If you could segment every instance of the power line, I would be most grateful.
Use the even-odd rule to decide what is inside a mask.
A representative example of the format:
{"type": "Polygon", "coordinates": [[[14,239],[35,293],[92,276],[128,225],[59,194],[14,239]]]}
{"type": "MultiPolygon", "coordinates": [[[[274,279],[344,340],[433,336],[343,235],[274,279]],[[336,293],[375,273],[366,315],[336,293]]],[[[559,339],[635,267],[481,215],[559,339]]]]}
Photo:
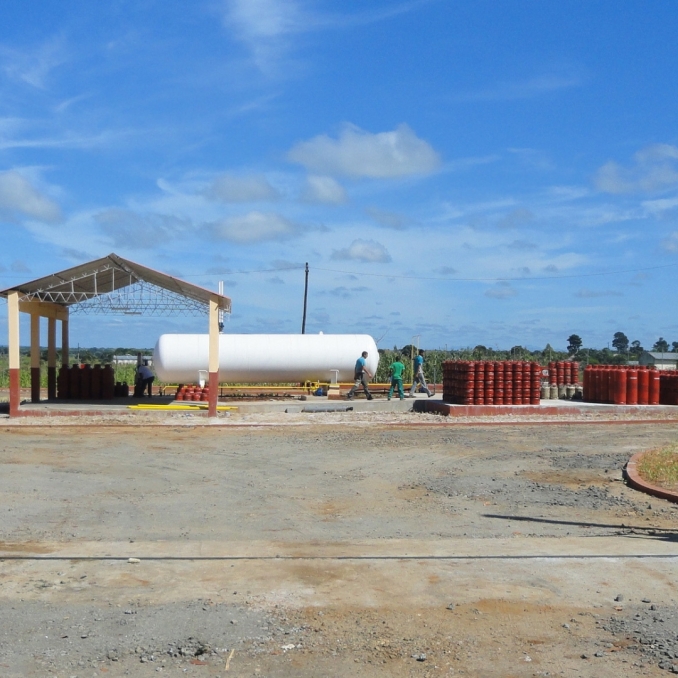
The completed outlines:
{"type": "Polygon", "coordinates": [[[389,274],[384,274],[341,270],[315,267],[315,270],[359,276],[364,276],[390,278],[417,280],[455,281],[466,282],[504,282],[580,278],[613,275],[642,272],[678,266],[678,262],[670,264],[645,268],[629,269],[591,273],[571,274],[566,275],[507,277],[483,278],[482,277],[472,278],[429,276],[413,276],[389,274]]]}
{"type": "MultiPolygon", "coordinates": [[[[350,271],[320,267],[309,267],[315,270],[349,275],[412,280],[429,280],[447,282],[510,282],[563,279],[598,277],[650,271],[670,268],[678,266],[678,262],[658,266],[630,269],[623,269],[590,273],[584,273],[561,275],[535,276],[505,277],[462,277],[440,276],[420,276],[365,272],[361,271],[350,271]]],[[[189,274],[182,274],[179,278],[214,278],[219,276],[240,275],[247,275],[261,273],[283,273],[304,270],[304,265],[300,263],[298,267],[229,271],[211,273],[189,274]]],[[[11,275],[0,275],[0,279],[6,279],[25,278],[25,276],[11,275]]]]}

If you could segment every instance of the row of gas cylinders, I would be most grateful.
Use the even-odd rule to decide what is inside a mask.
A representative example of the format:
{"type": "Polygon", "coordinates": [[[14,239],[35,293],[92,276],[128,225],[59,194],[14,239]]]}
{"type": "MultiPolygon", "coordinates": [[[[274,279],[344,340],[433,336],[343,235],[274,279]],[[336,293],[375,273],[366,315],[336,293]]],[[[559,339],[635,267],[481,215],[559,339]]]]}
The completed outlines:
{"type": "Polygon", "coordinates": [[[102,399],[106,400],[114,398],[115,390],[114,370],[110,364],[102,365],[76,364],[71,366],[63,365],[59,370],[57,378],[57,399],[97,400],[102,399]]]}
{"type": "Polygon", "coordinates": [[[551,385],[575,385],[579,384],[579,363],[571,361],[552,361],[548,363],[548,383],[551,385]]]}
{"type": "Polygon", "coordinates": [[[191,385],[186,385],[180,384],[178,387],[177,392],[175,397],[177,401],[196,401],[205,402],[209,400],[209,387],[207,386],[203,387],[191,385]]]}
{"type": "Polygon", "coordinates": [[[588,402],[601,403],[611,403],[619,405],[643,405],[678,404],[678,371],[669,371],[663,372],[643,366],[611,366],[588,366],[584,371],[584,400],[588,402]]]}
{"type": "Polygon", "coordinates": [[[647,369],[646,367],[614,366],[588,366],[584,372],[584,401],[596,403],[611,403],[619,405],[656,405],[660,403],[660,371],[653,369],[647,369]]]}
{"type": "Polygon", "coordinates": [[[443,400],[448,403],[470,405],[539,405],[542,373],[542,368],[538,363],[522,361],[446,361],[443,364],[443,400]]]}

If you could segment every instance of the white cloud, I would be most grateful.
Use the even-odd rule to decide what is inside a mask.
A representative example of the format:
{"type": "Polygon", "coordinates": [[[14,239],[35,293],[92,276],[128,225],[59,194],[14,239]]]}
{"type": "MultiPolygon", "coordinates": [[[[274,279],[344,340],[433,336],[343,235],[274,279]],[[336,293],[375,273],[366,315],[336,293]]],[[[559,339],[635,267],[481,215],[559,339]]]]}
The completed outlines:
{"type": "Polygon", "coordinates": [[[305,187],[301,197],[303,201],[311,203],[340,204],[346,203],[348,199],[347,193],[341,184],[331,177],[325,176],[312,175],[307,178],[305,187]]]}
{"type": "Polygon", "coordinates": [[[535,243],[525,240],[515,240],[510,243],[506,245],[510,249],[525,251],[530,250],[536,249],[538,247],[535,243]]]}
{"type": "Polygon", "coordinates": [[[288,52],[297,45],[290,37],[303,33],[334,28],[349,28],[356,25],[374,23],[410,11],[423,4],[429,0],[412,0],[394,5],[385,9],[369,9],[351,14],[324,13],[310,12],[299,0],[225,0],[225,10],[224,19],[226,26],[232,30],[236,38],[247,47],[257,68],[268,73],[277,68],[288,52]]]}
{"type": "Polygon", "coordinates": [[[62,217],[60,208],[56,203],[41,193],[24,177],[16,171],[0,172],[0,213],[19,214],[45,222],[52,223],[59,221],[62,217]]]}
{"type": "Polygon", "coordinates": [[[332,259],[337,260],[353,260],[374,263],[387,263],[391,261],[391,257],[384,245],[373,240],[369,240],[355,239],[349,247],[334,251],[332,255],[332,259]]]}
{"type": "Polygon", "coordinates": [[[283,56],[289,45],[288,35],[304,31],[307,20],[302,13],[298,3],[293,0],[226,0],[225,24],[232,29],[238,39],[245,44],[251,53],[256,66],[263,71],[267,71],[283,56]]]}
{"type": "Polygon", "coordinates": [[[485,291],[485,296],[495,299],[502,300],[509,299],[517,295],[517,291],[506,281],[499,282],[493,287],[485,291]]]}
{"type": "Polygon", "coordinates": [[[667,144],[654,144],[638,151],[634,156],[634,164],[630,167],[624,167],[613,161],[608,162],[599,169],[594,178],[594,183],[597,189],[603,192],[615,194],[623,194],[639,192],[652,192],[678,186],[678,170],[675,165],[678,160],[678,147],[667,144]]]}
{"type": "Polygon", "coordinates": [[[190,220],[165,214],[151,213],[142,215],[128,210],[117,208],[109,208],[94,215],[94,220],[99,224],[101,231],[113,241],[113,245],[132,249],[155,248],[166,244],[191,226],[190,220]]]}
{"type": "Polygon", "coordinates": [[[612,290],[600,290],[582,289],[575,293],[576,297],[585,299],[594,298],[616,296],[618,297],[623,296],[623,292],[612,290]]]}
{"type": "Polygon", "coordinates": [[[453,97],[457,101],[463,102],[496,101],[503,101],[525,99],[565,89],[576,87],[582,85],[582,78],[577,75],[564,75],[546,74],[521,81],[517,81],[500,83],[490,88],[475,92],[463,93],[453,97]]]}
{"type": "Polygon", "coordinates": [[[381,210],[373,207],[369,207],[364,211],[381,226],[395,230],[404,230],[411,224],[411,220],[404,215],[393,212],[381,210]]]}
{"type": "Polygon", "coordinates": [[[325,174],[375,178],[393,178],[416,174],[427,174],[437,170],[441,163],[439,155],[427,142],[421,139],[405,124],[401,124],[393,131],[372,134],[352,125],[346,125],[341,132],[338,139],[333,139],[326,135],[319,135],[307,141],[300,142],[289,151],[288,158],[293,162],[302,164],[309,170],[325,174]]]}
{"type": "Polygon", "coordinates": [[[44,43],[30,52],[23,52],[0,45],[0,59],[2,63],[2,69],[9,78],[20,80],[36,88],[43,89],[47,78],[51,71],[66,61],[66,55],[63,40],[59,38],[54,38],[44,43]]]}
{"type": "Polygon", "coordinates": [[[205,192],[206,197],[228,203],[241,202],[272,201],[280,198],[279,192],[262,176],[254,176],[240,177],[232,175],[223,175],[216,178],[205,192]]]}
{"type": "Polygon", "coordinates": [[[30,273],[31,269],[21,260],[14,260],[11,265],[11,271],[19,273],[30,273]]]}
{"type": "Polygon", "coordinates": [[[673,253],[678,253],[678,231],[675,231],[668,237],[662,240],[661,245],[662,249],[668,252],[673,253]]]}
{"type": "Polygon", "coordinates": [[[293,222],[276,213],[265,213],[254,211],[242,216],[230,217],[218,222],[206,225],[207,230],[214,239],[230,241],[241,244],[249,244],[266,241],[289,239],[300,235],[307,229],[303,226],[293,222]]]}
{"type": "Polygon", "coordinates": [[[513,210],[498,221],[497,225],[501,228],[517,228],[526,224],[534,219],[534,214],[529,209],[521,207],[513,210]]]}

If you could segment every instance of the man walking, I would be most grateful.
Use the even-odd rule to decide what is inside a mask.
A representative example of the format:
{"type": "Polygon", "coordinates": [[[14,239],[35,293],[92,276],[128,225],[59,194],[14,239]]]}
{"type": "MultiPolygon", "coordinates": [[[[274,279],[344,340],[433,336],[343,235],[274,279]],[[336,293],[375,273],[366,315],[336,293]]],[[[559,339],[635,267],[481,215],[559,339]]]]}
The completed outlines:
{"type": "Polygon", "coordinates": [[[371,400],[373,397],[370,392],[368,386],[368,378],[372,378],[372,375],[366,367],[366,359],[368,356],[368,351],[363,351],[361,356],[356,362],[354,373],[354,385],[347,395],[347,400],[352,400],[358,388],[362,385],[363,388],[366,395],[367,400],[371,400]]]}
{"type": "Polygon", "coordinates": [[[414,361],[413,378],[413,382],[410,391],[409,397],[414,397],[415,391],[418,384],[421,385],[429,397],[433,395],[427,386],[423,370],[424,356],[424,350],[420,349],[414,361]]]}
{"type": "Polygon", "coordinates": [[[388,400],[391,400],[395,386],[397,387],[400,400],[404,400],[403,381],[403,374],[405,367],[401,361],[399,355],[396,355],[394,362],[390,365],[391,385],[388,394],[388,400]]]}

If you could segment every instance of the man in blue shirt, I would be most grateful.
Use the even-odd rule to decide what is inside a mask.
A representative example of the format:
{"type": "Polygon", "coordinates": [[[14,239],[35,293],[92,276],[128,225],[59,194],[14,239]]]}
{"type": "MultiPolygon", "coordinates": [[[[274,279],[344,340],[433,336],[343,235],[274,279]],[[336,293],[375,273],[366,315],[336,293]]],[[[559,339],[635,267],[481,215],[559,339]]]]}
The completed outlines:
{"type": "Polygon", "coordinates": [[[413,382],[411,387],[409,396],[414,398],[415,391],[418,384],[421,385],[429,398],[433,395],[427,386],[423,370],[424,356],[424,350],[420,349],[414,361],[413,374],[414,372],[413,382]]]}
{"type": "Polygon", "coordinates": [[[368,378],[372,378],[372,375],[366,367],[366,359],[368,356],[368,351],[363,351],[361,356],[356,362],[354,373],[354,385],[347,395],[347,400],[352,400],[357,389],[362,385],[363,388],[366,395],[367,400],[371,400],[373,397],[368,388],[368,378]]]}

